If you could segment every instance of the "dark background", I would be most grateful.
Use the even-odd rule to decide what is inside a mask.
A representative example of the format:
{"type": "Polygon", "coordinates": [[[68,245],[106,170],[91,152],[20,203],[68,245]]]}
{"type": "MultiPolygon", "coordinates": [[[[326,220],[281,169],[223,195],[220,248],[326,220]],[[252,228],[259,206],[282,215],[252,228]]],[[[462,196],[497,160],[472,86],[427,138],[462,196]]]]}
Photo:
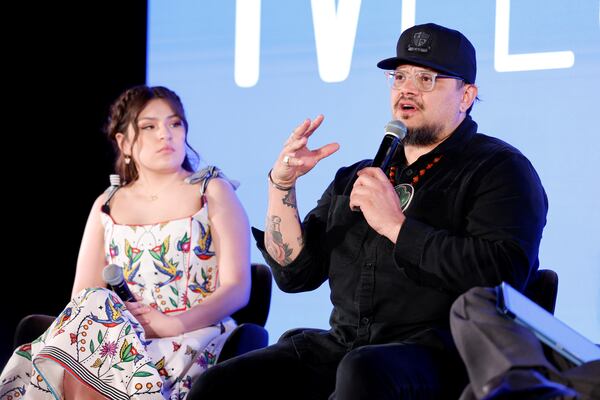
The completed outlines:
{"type": "Polygon", "coordinates": [[[109,185],[108,176],[113,170],[113,149],[102,131],[110,103],[126,88],[145,83],[147,1],[128,0],[66,4],[61,2],[39,5],[28,2],[4,14],[5,23],[10,21],[10,31],[5,33],[3,43],[4,84],[2,138],[4,179],[2,187],[4,214],[3,251],[4,287],[9,290],[3,293],[2,309],[5,315],[0,324],[0,369],[4,366],[13,350],[13,331],[21,317],[34,313],[57,315],[69,300],[74,276],[77,255],[85,223],[93,201],[109,185]]]}

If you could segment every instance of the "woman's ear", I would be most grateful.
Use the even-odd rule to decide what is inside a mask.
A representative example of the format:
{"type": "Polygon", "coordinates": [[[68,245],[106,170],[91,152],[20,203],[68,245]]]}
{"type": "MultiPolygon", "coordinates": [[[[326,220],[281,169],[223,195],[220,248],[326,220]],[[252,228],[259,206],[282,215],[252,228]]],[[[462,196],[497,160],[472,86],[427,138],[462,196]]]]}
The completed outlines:
{"type": "Polygon", "coordinates": [[[121,153],[124,155],[131,156],[131,145],[125,134],[121,132],[119,132],[115,134],[115,139],[119,148],[121,153]]]}

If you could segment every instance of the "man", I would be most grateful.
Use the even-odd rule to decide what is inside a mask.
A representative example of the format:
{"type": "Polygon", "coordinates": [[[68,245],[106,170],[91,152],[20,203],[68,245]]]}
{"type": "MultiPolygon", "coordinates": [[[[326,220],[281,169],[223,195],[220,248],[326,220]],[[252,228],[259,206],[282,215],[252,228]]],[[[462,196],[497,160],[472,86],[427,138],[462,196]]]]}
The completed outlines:
{"type": "Polygon", "coordinates": [[[332,398],[341,399],[456,398],[467,383],[466,373],[451,339],[448,314],[453,301],[472,286],[495,285],[504,279],[520,289],[538,266],[538,249],[547,210],[547,199],[538,177],[528,160],[518,151],[502,141],[477,133],[477,125],[468,114],[477,96],[475,50],[467,38],[459,32],[434,24],[423,24],[404,31],[397,44],[397,56],[381,61],[377,66],[386,70],[392,83],[391,104],[393,117],[408,126],[408,134],[388,171],[372,167],[369,159],[339,170],[317,205],[300,224],[297,212],[295,187],[297,179],[339,148],[335,142],[311,151],[306,143],[324,119],[306,120],[293,131],[268,176],[270,183],[266,233],[254,231],[257,242],[272,270],[277,283],[284,292],[312,291],[329,279],[333,308],[330,331],[307,330],[283,336],[277,344],[228,361],[207,371],[189,393],[193,399],[220,395],[225,398],[246,395],[252,398],[332,398]]]}

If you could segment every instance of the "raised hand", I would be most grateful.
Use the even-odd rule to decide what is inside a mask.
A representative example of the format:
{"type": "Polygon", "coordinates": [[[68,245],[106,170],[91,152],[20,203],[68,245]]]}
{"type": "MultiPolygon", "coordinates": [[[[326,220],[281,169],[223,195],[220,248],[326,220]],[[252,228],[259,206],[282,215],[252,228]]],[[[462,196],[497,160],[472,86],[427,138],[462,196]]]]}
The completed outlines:
{"type": "Polygon", "coordinates": [[[321,124],[324,118],[323,115],[319,115],[313,120],[307,119],[292,131],[292,133],[285,143],[283,148],[276,161],[271,172],[271,179],[277,184],[284,187],[289,187],[293,186],[298,178],[308,172],[322,159],[332,154],[339,149],[339,144],[335,143],[330,143],[316,149],[311,150],[307,147],[308,139],[321,124]]]}

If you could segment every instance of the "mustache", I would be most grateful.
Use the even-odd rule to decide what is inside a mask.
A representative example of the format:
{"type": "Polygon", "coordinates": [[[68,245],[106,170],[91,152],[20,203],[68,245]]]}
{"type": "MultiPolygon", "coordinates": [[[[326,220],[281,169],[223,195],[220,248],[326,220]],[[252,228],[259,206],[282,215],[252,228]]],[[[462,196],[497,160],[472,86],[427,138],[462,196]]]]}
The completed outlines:
{"type": "Polygon", "coordinates": [[[394,108],[399,108],[399,104],[403,101],[408,101],[416,105],[419,109],[423,109],[423,103],[413,96],[409,96],[403,95],[402,96],[398,98],[394,105],[394,108]]]}

